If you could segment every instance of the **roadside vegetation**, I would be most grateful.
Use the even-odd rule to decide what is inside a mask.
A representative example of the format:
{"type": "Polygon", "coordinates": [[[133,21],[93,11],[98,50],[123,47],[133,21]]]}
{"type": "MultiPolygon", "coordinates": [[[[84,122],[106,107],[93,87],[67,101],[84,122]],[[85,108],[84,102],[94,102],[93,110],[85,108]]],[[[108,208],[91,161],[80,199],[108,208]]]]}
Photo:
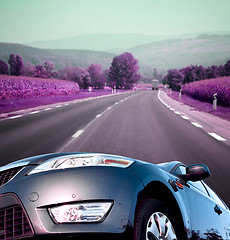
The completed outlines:
{"type": "Polygon", "coordinates": [[[80,66],[76,66],[66,67],[55,71],[55,64],[49,60],[45,61],[43,65],[34,65],[30,62],[24,63],[23,58],[18,54],[12,53],[9,57],[8,64],[4,61],[0,59],[0,74],[15,76],[19,76],[39,78],[50,79],[66,80],[74,82],[78,84],[80,89],[87,89],[90,87],[97,89],[104,89],[105,86],[108,86],[112,88],[120,89],[124,88],[129,89],[133,87],[142,76],[137,72],[139,71],[138,60],[134,58],[131,53],[126,52],[113,58],[111,65],[109,69],[102,69],[102,65],[98,64],[92,64],[88,67],[84,68],[80,66]]]}
{"type": "Polygon", "coordinates": [[[141,77],[138,71],[139,71],[138,60],[134,58],[132,54],[127,52],[113,58],[110,69],[103,69],[101,64],[91,64],[89,67],[85,68],[77,66],[66,67],[55,72],[55,66],[53,62],[49,60],[45,61],[43,65],[34,65],[30,62],[24,63],[23,58],[18,54],[12,53],[9,57],[8,63],[0,59],[0,98],[1,102],[0,107],[0,113],[4,113],[30,107],[32,107],[77,99],[110,94],[119,91],[126,91],[133,88],[141,77]]]}
{"type": "Polygon", "coordinates": [[[191,97],[197,100],[205,102],[212,103],[215,94],[217,99],[218,105],[221,105],[225,107],[230,107],[230,60],[228,60],[225,65],[215,66],[215,65],[206,68],[201,65],[200,66],[194,65],[189,66],[181,69],[172,69],[168,70],[168,74],[164,78],[163,83],[169,85],[169,88],[175,91],[182,91],[182,94],[186,94],[191,97]]]}
{"type": "Polygon", "coordinates": [[[35,97],[50,96],[62,96],[78,94],[79,92],[79,85],[76,83],[71,81],[67,81],[52,79],[37,78],[20,76],[14,76],[0,75],[0,100],[19,99],[35,97]]]}
{"type": "Polygon", "coordinates": [[[213,102],[214,94],[218,94],[216,96],[218,100],[218,104],[225,107],[230,107],[230,76],[228,77],[223,77],[211,79],[204,80],[195,82],[192,82],[184,85],[182,89],[183,93],[188,95],[189,96],[201,101],[206,102],[212,103],[213,102]]]}

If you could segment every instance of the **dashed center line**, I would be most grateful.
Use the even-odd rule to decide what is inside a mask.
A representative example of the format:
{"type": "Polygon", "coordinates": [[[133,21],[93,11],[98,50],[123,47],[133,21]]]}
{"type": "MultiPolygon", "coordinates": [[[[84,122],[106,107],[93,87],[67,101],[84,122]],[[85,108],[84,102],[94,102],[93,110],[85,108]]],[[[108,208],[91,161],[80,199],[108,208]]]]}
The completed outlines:
{"type": "Polygon", "coordinates": [[[226,139],[222,137],[215,133],[208,133],[209,135],[216,139],[220,141],[228,141],[226,139]]]}
{"type": "Polygon", "coordinates": [[[98,114],[95,118],[98,118],[102,116],[102,114],[98,114]]]}
{"type": "Polygon", "coordinates": [[[14,119],[22,117],[24,115],[19,115],[15,116],[9,117],[9,119],[14,119]]]}
{"type": "Polygon", "coordinates": [[[73,135],[72,136],[73,138],[77,138],[85,131],[83,130],[79,130],[73,135]]]}
{"type": "Polygon", "coordinates": [[[203,128],[203,126],[198,123],[195,122],[191,122],[191,124],[199,128],[203,128]]]}
{"type": "Polygon", "coordinates": [[[181,117],[186,120],[189,120],[189,117],[185,116],[182,115],[181,117]]]}
{"type": "Polygon", "coordinates": [[[35,114],[41,112],[39,111],[35,111],[28,113],[32,115],[33,114],[35,114]]]}

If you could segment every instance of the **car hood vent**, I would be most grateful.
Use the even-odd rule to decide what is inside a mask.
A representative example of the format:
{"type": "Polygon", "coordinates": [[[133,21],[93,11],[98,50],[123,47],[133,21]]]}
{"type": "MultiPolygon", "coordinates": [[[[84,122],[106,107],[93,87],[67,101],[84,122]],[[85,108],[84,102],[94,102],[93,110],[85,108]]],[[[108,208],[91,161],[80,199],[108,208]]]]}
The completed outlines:
{"type": "Polygon", "coordinates": [[[17,167],[5,170],[0,172],[0,186],[2,186],[11,180],[23,167],[24,166],[19,166],[21,167],[17,167]]]}

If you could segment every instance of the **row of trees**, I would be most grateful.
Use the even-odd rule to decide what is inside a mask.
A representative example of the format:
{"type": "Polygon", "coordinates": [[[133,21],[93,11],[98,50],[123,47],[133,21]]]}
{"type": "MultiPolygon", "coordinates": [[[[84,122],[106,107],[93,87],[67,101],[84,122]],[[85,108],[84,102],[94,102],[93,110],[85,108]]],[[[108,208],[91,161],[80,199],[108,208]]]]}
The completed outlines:
{"type": "Polygon", "coordinates": [[[142,76],[137,72],[139,71],[138,60],[134,58],[131,53],[126,52],[122,54],[113,58],[110,68],[103,70],[101,64],[91,64],[88,68],[84,68],[79,66],[66,67],[57,71],[54,71],[55,65],[53,62],[48,60],[44,62],[44,65],[34,65],[29,62],[24,63],[23,58],[19,54],[15,55],[16,54],[12,53],[9,58],[8,64],[0,59],[0,74],[19,76],[26,76],[42,78],[54,78],[64,80],[70,80],[78,83],[81,88],[86,89],[90,86],[94,88],[102,89],[106,84],[111,87],[120,89],[121,88],[129,89],[133,87],[142,76]]]}
{"type": "Polygon", "coordinates": [[[164,77],[163,82],[163,84],[168,84],[171,89],[178,91],[180,90],[182,85],[191,82],[196,81],[221,77],[226,76],[230,76],[230,60],[228,60],[225,65],[222,65],[218,66],[214,65],[210,67],[205,67],[201,65],[200,66],[194,65],[188,66],[184,68],[180,69],[172,69],[168,70],[168,74],[164,77]]]}

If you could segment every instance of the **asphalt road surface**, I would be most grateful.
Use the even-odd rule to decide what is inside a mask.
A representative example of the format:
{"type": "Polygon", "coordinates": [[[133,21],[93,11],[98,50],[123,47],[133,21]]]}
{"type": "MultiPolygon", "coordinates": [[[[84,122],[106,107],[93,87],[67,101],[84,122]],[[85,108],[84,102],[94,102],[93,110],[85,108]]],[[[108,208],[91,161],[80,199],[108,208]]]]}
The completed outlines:
{"type": "Polygon", "coordinates": [[[97,152],[115,154],[127,156],[154,163],[166,162],[174,160],[179,160],[187,165],[197,163],[202,163],[207,164],[211,172],[211,177],[206,181],[227,204],[230,205],[230,190],[229,186],[230,178],[230,171],[229,167],[230,155],[230,146],[211,137],[202,129],[193,125],[168,109],[159,101],[156,91],[146,91],[142,92],[134,92],[75,103],[67,106],[57,107],[51,109],[24,115],[19,118],[0,120],[0,166],[18,159],[38,154],[54,152],[97,152]]]}

